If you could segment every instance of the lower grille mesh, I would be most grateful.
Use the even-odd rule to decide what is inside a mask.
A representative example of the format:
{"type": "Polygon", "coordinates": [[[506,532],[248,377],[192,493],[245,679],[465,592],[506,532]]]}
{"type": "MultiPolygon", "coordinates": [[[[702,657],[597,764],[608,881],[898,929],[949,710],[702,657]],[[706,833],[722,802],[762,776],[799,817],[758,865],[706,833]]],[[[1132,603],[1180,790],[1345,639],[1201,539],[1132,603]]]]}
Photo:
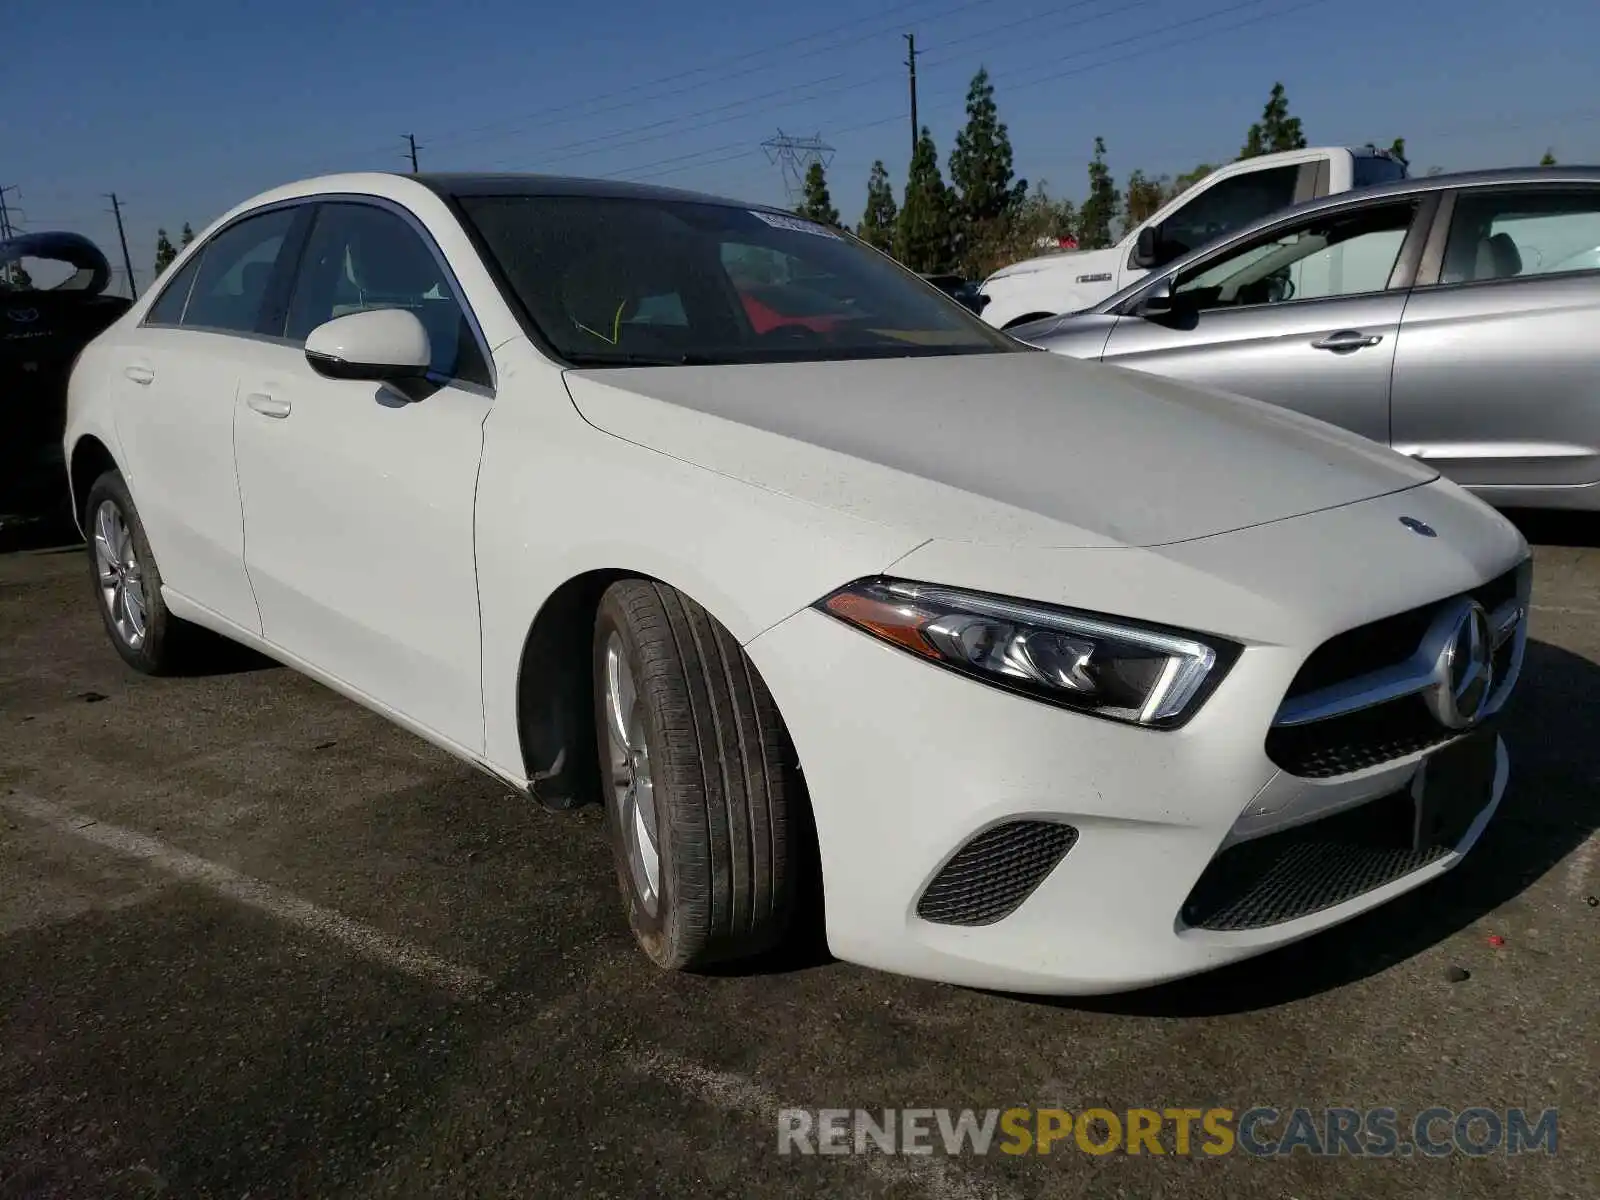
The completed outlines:
{"type": "Polygon", "coordinates": [[[1009,822],[984,831],[965,844],[940,871],[919,899],[917,916],[934,923],[961,925],[983,925],[995,923],[1015,910],[1068,852],[1079,835],[1073,826],[1052,822],[1026,820],[1009,822]]]}
{"type": "Polygon", "coordinates": [[[1265,742],[1270,759],[1292,775],[1308,778],[1326,778],[1358,771],[1441,745],[1459,736],[1459,732],[1440,725],[1419,697],[1411,696],[1370,708],[1302,725],[1272,727],[1265,742]]]}
{"type": "Polygon", "coordinates": [[[1435,844],[1411,848],[1411,829],[1415,810],[1409,789],[1322,820],[1235,845],[1220,853],[1205,870],[1182,909],[1183,922],[1193,927],[1222,931],[1238,931],[1277,924],[1325,910],[1422,868],[1451,852],[1451,844],[1435,844]]]}

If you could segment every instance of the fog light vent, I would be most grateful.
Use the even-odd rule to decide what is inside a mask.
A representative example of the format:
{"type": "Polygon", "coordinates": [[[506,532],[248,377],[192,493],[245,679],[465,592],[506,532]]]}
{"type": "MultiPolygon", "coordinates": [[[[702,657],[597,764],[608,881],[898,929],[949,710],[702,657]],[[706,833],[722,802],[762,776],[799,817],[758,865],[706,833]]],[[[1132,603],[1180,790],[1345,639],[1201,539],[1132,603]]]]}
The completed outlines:
{"type": "Polygon", "coordinates": [[[993,924],[1013,912],[1068,852],[1078,837],[1078,831],[1068,824],[1021,819],[988,829],[971,839],[943,867],[924,892],[917,906],[917,916],[934,923],[971,926],[993,924]]]}

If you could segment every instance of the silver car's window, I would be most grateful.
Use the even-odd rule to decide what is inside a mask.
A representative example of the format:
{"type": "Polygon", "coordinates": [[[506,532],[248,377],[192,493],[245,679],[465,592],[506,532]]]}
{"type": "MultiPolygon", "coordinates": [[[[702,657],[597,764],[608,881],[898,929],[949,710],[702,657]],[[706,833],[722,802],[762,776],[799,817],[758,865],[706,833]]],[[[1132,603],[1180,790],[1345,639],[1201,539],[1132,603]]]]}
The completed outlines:
{"type": "Polygon", "coordinates": [[[432,357],[430,371],[439,377],[490,386],[490,375],[461,301],[430,248],[407,222],[395,213],[372,205],[332,202],[320,205],[300,262],[283,333],[289,339],[300,344],[315,327],[337,317],[372,309],[403,308],[416,314],[428,332],[432,357]]]}
{"type": "Polygon", "coordinates": [[[1263,236],[1178,276],[1174,291],[1187,297],[1193,308],[1206,309],[1324,299],[1382,291],[1387,285],[1415,212],[1415,203],[1403,202],[1351,213],[1326,214],[1263,236]]]}
{"type": "Polygon", "coordinates": [[[1456,199],[1439,282],[1446,285],[1600,269],[1600,189],[1543,189],[1526,187],[1498,192],[1462,193],[1456,199]]]}
{"type": "Polygon", "coordinates": [[[183,327],[246,333],[256,332],[277,257],[297,213],[291,208],[282,208],[239,221],[218,234],[204,248],[202,261],[181,320],[183,327]]]}

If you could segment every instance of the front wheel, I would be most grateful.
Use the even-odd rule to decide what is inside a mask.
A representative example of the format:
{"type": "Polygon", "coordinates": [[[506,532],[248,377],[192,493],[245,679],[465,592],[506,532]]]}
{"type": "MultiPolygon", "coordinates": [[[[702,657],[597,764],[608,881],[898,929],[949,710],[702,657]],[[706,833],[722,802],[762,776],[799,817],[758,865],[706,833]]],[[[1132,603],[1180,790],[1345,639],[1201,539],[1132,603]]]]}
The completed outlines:
{"type": "Polygon", "coordinates": [[[691,970],[717,962],[751,958],[775,946],[788,932],[796,910],[798,810],[805,802],[796,761],[772,697],[731,633],[699,606],[670,587],[643,579],[613,584],[602,597],[595,626],[594,665],[597,737],[613,855],[633,931],[642,948],[660,967],[691,970]]]}

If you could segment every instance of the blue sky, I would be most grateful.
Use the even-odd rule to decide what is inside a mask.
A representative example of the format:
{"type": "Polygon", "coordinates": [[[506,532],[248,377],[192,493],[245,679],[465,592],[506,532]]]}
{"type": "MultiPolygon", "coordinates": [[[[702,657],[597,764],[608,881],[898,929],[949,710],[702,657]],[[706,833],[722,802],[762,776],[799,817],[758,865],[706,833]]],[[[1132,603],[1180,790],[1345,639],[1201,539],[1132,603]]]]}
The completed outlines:
{"type": "Polygon", "coordinates": [[[980,64],[989,67],[1022,176],[1078,198],[1093,137],[1103,135],[1114,172],[1176,173],[1235,154],[1274,81],[1281,79],[1313,145],[1407,138],[1414,170],[1533,163],[1548,146],[1565,162],[1600,162],[1600,99],[1593,87],[1600,4],[1585,0],[1516,5],[1475,0],[890,0],[867,8],[836,0],[781,6],[719,0],[662,5],[636,0],[553,6],[486,0],[398,0],[371,8],[298,0],[244,4],[220,0],[151,0],[144,4],[60,0],[17,8],[7,17],[7,68],[0,75],[0,184],[15,185],[27,229],[78,228],[117,256],[106,191],[122,198],[137,280],[148,282],[157,226],[203,225],[250,194],[291,179],[338,169],[404,169],[402,134],[416,132],[423,169],[498,169],[628,177],[776,202],[784,197],[782,176],[759,147],[772,133],[819,134],[836,148],[829,176],[835,205],[852,221],[859,215],[870,162],[882,157],[899,190],[909,150],[903,32],[917,34],[921,121],[932,128],[943,162],[961,120],[965,86],[980,64]]]}

